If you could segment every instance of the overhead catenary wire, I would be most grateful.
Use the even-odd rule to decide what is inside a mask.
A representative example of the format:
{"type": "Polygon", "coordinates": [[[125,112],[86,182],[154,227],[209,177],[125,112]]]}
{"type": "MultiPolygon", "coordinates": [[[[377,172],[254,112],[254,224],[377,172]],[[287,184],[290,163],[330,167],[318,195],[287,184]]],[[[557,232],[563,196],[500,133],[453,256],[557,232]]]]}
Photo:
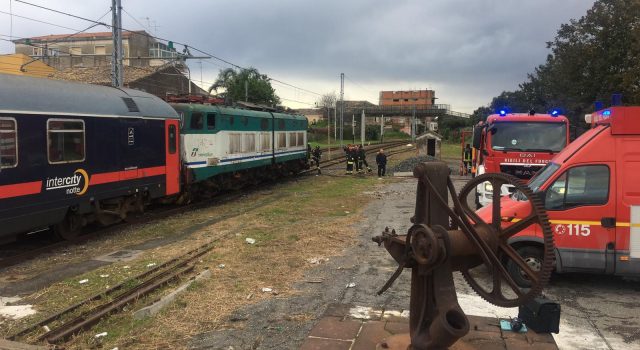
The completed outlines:
{"type": "MultiPolygon", "coordinates": [[[[60,25],[45,21],[37,19],[19,15],[16,14],[11,12],[1,11],[0,9],[0,13],[5,14],[11,16],[11,18],[15,17],[24,19],[40,23],[45,24],[64,29],[75,31],[79,30],[77,29],[76,29],[60,25]]],[[[16,38],[20,39],[21,38],[15,37],[12,38],[16,38]]]]}
{"type": "MultiPolygon", "coordinates": [[[[219,57],[206,51],[185,43],[161,37],[144,32],[142,33],[120,27],[115,29],[125,30],[135,35],[144,36],[158,40],[169,42],[169,41],[192,49],[198,52],[225,63],[235,68],[243,70],[248,69],[225,59],[219,57]]],[[[113,26],[103,22],[100,22],[80,16],[66,12],[57,10],[51,8],[21,0],[14,0],[16,1],[31,6],[65,15],[75,18],[103,25],[107,27],[113,28],[113,26]]],[[[274,78],[270,78],[270,80],[279,82],[281,83],[315,95],[321,96],[321,94],[307,89],[301,88],[274,78]]]]}
{"type": "MultiPolygon", "coordinates": [[[[141,23],[132,15],[128,12],[127,13],[126,9],[122,8],[122,11],[126,14],[132,19],[139,25],[143,28],[146,29],[148,28],[141,23]]],[[[151,31],[151,30],[149,27],[148,29],[151,31]]]]}

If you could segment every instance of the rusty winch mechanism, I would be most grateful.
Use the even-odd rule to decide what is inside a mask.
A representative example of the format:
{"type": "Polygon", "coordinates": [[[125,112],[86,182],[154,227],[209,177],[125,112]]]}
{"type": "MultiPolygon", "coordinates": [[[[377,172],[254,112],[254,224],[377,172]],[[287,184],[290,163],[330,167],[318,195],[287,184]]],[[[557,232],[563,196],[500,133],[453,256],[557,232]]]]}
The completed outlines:
{"type": "Polygon", "coordinates": [[[525,185],[515,177],[503,174],[483,174],[469,181],[457,196],[446,164],[441,162],[420,163],[414,170],[414,175],[418,180],[415,214],[411,219],[413,225],[406,235],[398,235],[387,228],[381,235],[373,238],[376,243],[383,245],[400,266],[378,293],[382,293],[389,288],[404,268],[411,268],[410,334],[390,337],[380,348],[427,350],[425,349],[447,349],[469,332],[469,321],[459,305],[453,278],[453,271],[459,271],[474,291],[489,302],[502,307],[514,307],[524,304],[540,294],[550,277],[554,265],[553,237],[548,218],[539,198],[525,185]],[[489,215],[479,215],[469,207],[470,194],[475,195],[475,187],[486,182],[492,184],[495,194],[500,193],[501,185],[508,184],[513,186],[522,205],[517,214],[511,213],[512,217],[504,217],[500,205],[502,198],[494,195],[489,215]],[[509,238],[534,223],[540,227],[541,243],[544,247],[542,265],[537,268],[530,266],[508,243],[509,238]],[[509,260],[516,264],[522,274],[530,283],[529,288],[520,288],[509,274],[505,266],[509,260]],[[453,208],[449,207],[447,189],[450,194],[453,208]],[[513,214],[522,219],[514,220],[513,214]]]}

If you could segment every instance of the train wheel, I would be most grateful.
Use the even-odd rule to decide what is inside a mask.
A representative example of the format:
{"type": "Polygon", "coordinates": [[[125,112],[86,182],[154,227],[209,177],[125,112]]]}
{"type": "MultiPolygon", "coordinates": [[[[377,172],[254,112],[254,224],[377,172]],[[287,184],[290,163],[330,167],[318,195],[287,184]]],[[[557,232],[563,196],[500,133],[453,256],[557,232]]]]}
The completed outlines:
{"type": "Polygon", "coordinates": [[[82,230],[83,225],[83,221],[81,216],[73,213],[68,213],[63,221],[53,226],[53,231],[55,235],[61,239],[66,240],[73,240],[77,238],[80,234],[82,230]]]}

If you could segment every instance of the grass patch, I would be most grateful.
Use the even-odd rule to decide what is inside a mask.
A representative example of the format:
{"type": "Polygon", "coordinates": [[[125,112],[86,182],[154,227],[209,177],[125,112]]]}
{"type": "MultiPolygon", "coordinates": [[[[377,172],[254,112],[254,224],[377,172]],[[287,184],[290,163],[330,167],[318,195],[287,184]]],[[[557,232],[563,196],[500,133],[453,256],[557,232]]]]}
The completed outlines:
{"type": "Polygon", "coordinates": [[[462,151],[460,143],[445,142],[441,142],[441,157],[444,158],[455,159],[460,160],[462,159],[462,155],[461,153],[462,151]]]}
{"type": "MultiPolygon", "coordinates": [[[[278,297],[293,295],[292,284],[302,278],[305,268],[312,266],[306,260],[313,257],[328,257],[339,255],[354,242],[356,233],[352,226],[359,217],[360,211],[373,197],[362,192],[371,192],[381,183],[374,177],[321,177],[306,178],[274,186],[270,194],[251,194],[240,200],[214,208],[199,210],[144,226],[141,237],[171,234],[230,212],[240,212],[240,215],[203,227],[200,231],[177,242],[144,252],[137,260],[108,265],[86,274],[53,285],[28,297],[41,312],[26,321],[33,322],[148,269],[151,263],[159,264],[207,242],[213,237],[223,237],[212,252],[196,260],[196,270],[211,269],[212,279],[199,281],[186,290],[175,302],[155,317],[139,321],[132,318],[132,312],[168,292],[164,289],[131,305],[122,312],[103,320],[90,331],[73,338],[66,348],[73,349],[98,348],[111,349],[115,347],[131,349],[164,348],[185,348],[192,336],[225,327],[227,318],[232,312],[249,304],[275,297],[260,290],[267,286],[278,291],[278,297]],[[107,331],[108,336],[95,339],[94,334],[107,331]],[[246,237],[254,238],[257,242],[252,245],[245,242],[246,237]],[[90,279],[86,284],[77,284],[81,279],[90,279]],[[278,200],[267,200],[276,195],[278,200]]],[[[1,334],[11,334],[4,325],[0,325],[1,334]]],[[[139,281],[129,281],[127,287],[134,287],[139,281]]],[[[136,232],[123,232],[121,237],[130,234],[136,236],[136,232]]],[[[302,320],[309,315],[298,315],[302,320]]],[[[123,243],[113,242],[114,247],[123,243]]]]}

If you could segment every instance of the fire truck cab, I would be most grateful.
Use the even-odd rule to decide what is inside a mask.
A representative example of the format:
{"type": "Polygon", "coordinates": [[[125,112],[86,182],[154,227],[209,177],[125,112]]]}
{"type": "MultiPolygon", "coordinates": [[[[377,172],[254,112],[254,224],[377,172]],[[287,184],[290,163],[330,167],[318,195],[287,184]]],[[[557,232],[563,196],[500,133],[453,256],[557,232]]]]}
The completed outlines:
{"type": "MultiPolygon", "coordinates": [[[[528,113],[509,113],[502,109],[499,113],[488,116],[486,122],[481,123],[474,127],[473,146],[476,150],[473,162],[475,174],[480,175],[484,173],[506,173],[527,181],[539,170],[549,162],[553,156],[562,150],[569,142],[568,120],[557,111],[553,111],[549,114],[538,114],[532,111],[528,113]]],[[[487,205],[491,203],[494,190],[487,181],[476,188],[476,203],[478,207],[487,205]]],[[[507,186],[502,186],[500,195],[508,195],[514,188],[507,186]]]]}
{"type": "MultiPolygon", "coordinates": [[[[543,201],[549,217],[555,240],[556,272],[582,272],[619,275],[640,275],[640,107],[612,107],[592,114],[593,128],[582,135],[554,157],[547,165],[532,178],[528,185],[543,201]]],[[[533,269],[539,268],[542,251],[540,226],[531,225],[526,230],[511,238],[510,243],[533,269]]],[[[501,199],[502,226],[508,226],[522,218],[517,212],[519,206],[518,193],[501,199]]],[[[507,263],[508,270],[517,283],[527,286],[527,281],[516,266],[511,266],[507,263]]],[[[491,209],[484,207],[478,213],[483,217],[490,217],[491,209]]]]}

